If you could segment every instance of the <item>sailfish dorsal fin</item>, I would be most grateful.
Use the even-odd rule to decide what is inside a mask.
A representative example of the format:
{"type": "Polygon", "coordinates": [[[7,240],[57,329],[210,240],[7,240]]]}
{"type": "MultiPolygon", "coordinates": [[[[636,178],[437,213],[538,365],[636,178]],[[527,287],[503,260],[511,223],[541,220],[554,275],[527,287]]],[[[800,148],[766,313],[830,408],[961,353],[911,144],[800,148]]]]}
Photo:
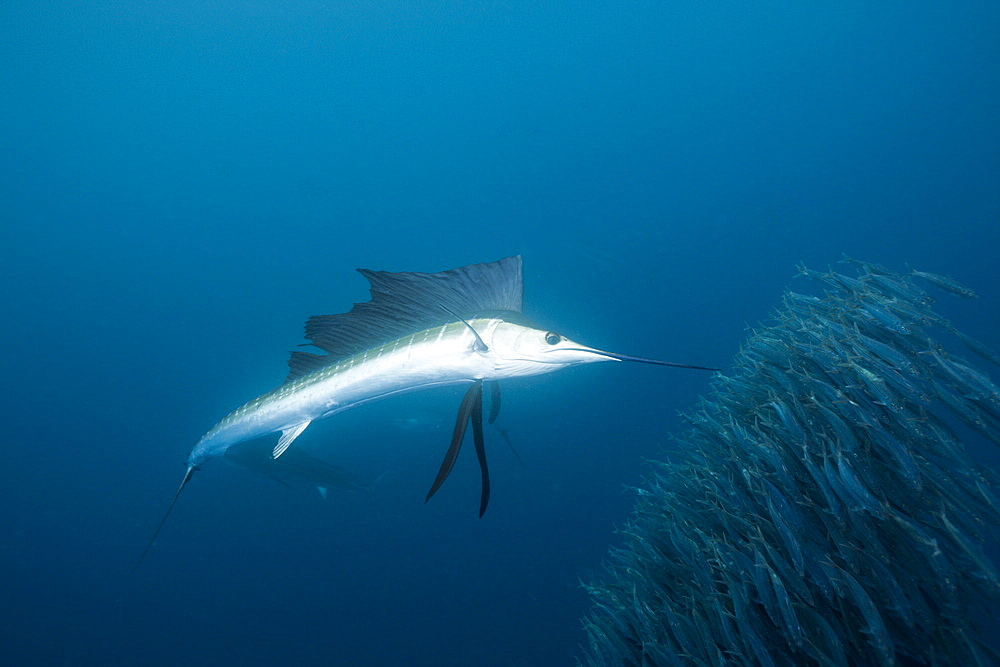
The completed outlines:
{"type": "Polygon", "coordinates": [[[323,367],[408,334],[454,320],[453,314],[467,319],[482,311],[500,311],[521,312],[523,295],[522,264],[520,255],[488,263],[474,264],[438,273],[392,272],[357,269],[371,284],[371,301],[355,304],[348,313],[313,316],[305,324],[305,337],[327,354],[293,351],[289,360],[290,371],[286,383],[323,367]]]}

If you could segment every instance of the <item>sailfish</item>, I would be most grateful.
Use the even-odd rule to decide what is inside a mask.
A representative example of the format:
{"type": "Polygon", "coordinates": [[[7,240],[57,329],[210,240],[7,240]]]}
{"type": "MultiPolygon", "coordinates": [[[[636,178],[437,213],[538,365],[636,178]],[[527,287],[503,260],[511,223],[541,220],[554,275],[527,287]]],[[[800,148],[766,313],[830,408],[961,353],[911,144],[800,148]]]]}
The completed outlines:
{"type": "Polygon", "coordinates": [[[272,433],[281,433],[270,456],[278,460],[311,423],[371,402],[422,389],[450,385],[470,384],[460,405],[449,448],[424,502],[428,501],[446,480],[455,462],[470,422],[482,479],[479,514],[482,518],[491,496],[483,430],[483,387],[488,383],[491,395],[489,424],[496,420],[501,402],[499,380],[538,375],[581,364],[606,361],[627,361],[704,370],[719,369],[656,360],[599,350],[575,342],[556,332],[535,326],[522,315],[523,288],[521,256],[515,256],[488,263],[474,264],[438,273],[392,272],[357,269],[370,283],[371,300],[357,304],[347,313],[309,317],[304,328],[308,344],[323,352],[293,351],[288,362],[290,371],[283,384],[243,405],[222,419],[199,440],[188,457],[186,474],[139,561],[145,558],[187,482],[207,460],[222,456],[234,445],[272,433]]]}

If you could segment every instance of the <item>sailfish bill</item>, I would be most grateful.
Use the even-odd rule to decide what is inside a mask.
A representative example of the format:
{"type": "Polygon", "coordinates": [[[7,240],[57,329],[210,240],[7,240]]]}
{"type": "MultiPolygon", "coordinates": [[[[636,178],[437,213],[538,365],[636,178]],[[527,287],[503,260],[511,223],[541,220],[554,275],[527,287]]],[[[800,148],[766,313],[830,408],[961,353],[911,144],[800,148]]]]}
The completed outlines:
{"type": "Polygon", "coordinates": [[[614,360],[635,362],[656,365],[699,370],[716,371],[721,371],[719,368],[694,365],[672,362],[663,361],[654,359],[596,350],[589,348],[580,348],[583,350],[587,350],[604,356],[614,360]]]}
{"type": "Polygon", "coordinates": [[[185,477],[154,534],[154,540],[193,472],[209,459],[222,456],[234,445],[276,432],[281,435],[270,456],[278,460],[311,423],[369,402],[421,389],[450,385],[472,384],[462,402],[452,442],[428,498],[438,489],[452,468],[470,419],[482,474],[481,517],[489,501],[490,488],[482,427],[483,382],[491,383],[490,424],[496,420],[501,402],[497,381],[547,373],[579,364],[608,361],[628,361],[706,370],[717,369],[629,356],[586,347],[527,321],[521,313],[523,297],[522,260],[518,255],[489,263],[475,264],[437,273],[390,272],[357,269],[370,283],[371,300],[355,304],[349,312],[308,318],[304,335],[318,352],[295,351],[290,354],[288,375],[281,386],[256,398],[224,417],[198,441],[188,458],[185,477]]]}

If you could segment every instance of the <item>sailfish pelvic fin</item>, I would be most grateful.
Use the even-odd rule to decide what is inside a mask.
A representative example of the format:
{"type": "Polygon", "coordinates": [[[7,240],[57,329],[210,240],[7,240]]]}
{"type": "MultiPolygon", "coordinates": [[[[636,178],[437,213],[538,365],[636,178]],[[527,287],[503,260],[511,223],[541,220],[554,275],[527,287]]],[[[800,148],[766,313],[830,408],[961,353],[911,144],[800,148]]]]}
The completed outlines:
{"type": "MultiPolygon", "coordinates": [[[[451,444],[446,454],[435,480],[425,499],[425,503],[433,496],[450,474],[461,447],[471,417],[474,421],[474,437],[476,432],[476,423],[478,422],[479,435],[478,439],[482,440],[482,380],[477,380],[467,391],[463,398],[458,413],[451,444]]],[[[477,443],[477,452],[480,445],[477,443]]]]}
{"type": "Polygon", "coordinates": [[[489,502],[490,494],[490,482],[485,450],[482,417],[482,393],[480,388],[479,395],[479,399],[475,401],[472,407],[471,419],[473,428],[474,443],[481,470],[481,501],[479,515],[480,519],[485,512],[489,502]]]}
{"type": "Polygon", "coordinates": [[[472,437],[476,445],[476,456],[479,460],[479,470],[482,475],[483,487],[479,500],[479,516],[482,517],[490,500],[490,473],[486,463],[486,445],[483,436],[483,380],[477,380],[465,393],[458,411],[458,417],[455,421],[455,428],[451,436],[451,444],[441,463],[441,467],[424,502],[430,500],[448,477],[462,447],[462,442],[465,438],[465,432],[469,426],[469,420],[472,420],[472,437]]]}

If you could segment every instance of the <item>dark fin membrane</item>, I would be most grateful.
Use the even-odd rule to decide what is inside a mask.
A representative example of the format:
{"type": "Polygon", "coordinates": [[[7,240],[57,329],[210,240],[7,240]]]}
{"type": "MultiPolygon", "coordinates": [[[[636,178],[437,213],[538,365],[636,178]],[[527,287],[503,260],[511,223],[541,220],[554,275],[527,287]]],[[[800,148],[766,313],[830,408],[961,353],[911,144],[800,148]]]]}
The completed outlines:
{"type": "MultiPolygon", "coordinates": [[[[432,486],[426,497],[425,502],[429,501],[447,478],[451,471],[459,453],[470,418],[476,405],[481,409],[482,380],[475,382],[467,391],[461,402],[453,434],[452,441],[432,486]]],[[[481,424],[481,411],[480,413],[480,426],[481,424]]]]}
{"type": "MultiPolygon", "coordinates": [[[[485,512],[489,502],[490,494],[490,482],[485,449],[482,418],[482,393],[480,389],[479,396],[479,400],[475,401],[472,408],[471,419],[473,427],[473,431],[475,447],[481,470],[481,481],[482,485],[481,494],[481,501],[479,515],[480,519],[485,512]]],[[[482,380],[476,383],[481,386],[482,380]]]]}
{"type": "Polygon", "coordinates": [[[290,369],[289,374],[285,381],[287,382],[293,379],[307,375],[328,365],[331,363],[329,357],[325,355],[299,351],[292,351],[288,363],[290,369]]]}
{"type": "Polygon", "coordinates": [[[521,257],[516,256],[489,263],[474,264],[438,273],[388,272],[357,269],[371,284],[371,301],[356,304],[348,313],[310,317],[306,323],[305,336],[315,346],[325,351],[325,356],[294,351],[289,362],[290,370],[286,383],[320,368],[403,336],[451,321],[447,313],[454,313],[461,318],[467,318],[484,311],[521,312],[523,293],[521,257]]]}
{"type": "Polygon", "coordinates": [[[134,573],[149,552],[159,533],[163,527],[181,492],[197,468],[189,466],[175,494],[149,542],[130,572],[130,574],[134,573]]]}
{"type": "Polygon", "coordinates": [[[491,394],[490,413],[488,419],[488,424],[493,424],[496,420],[499,414],[502,400],[500,387],[497,381],[490,382],[491,390],[491,394]]]}

